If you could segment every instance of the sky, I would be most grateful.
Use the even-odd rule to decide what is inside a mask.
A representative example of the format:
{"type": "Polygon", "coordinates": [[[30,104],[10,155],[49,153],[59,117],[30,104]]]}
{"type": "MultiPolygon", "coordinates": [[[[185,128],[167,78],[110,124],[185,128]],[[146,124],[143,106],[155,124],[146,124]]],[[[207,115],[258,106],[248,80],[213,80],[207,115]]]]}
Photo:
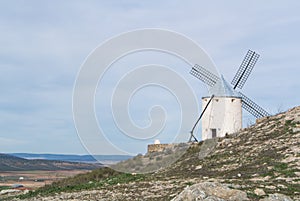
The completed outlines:
{"type": "MultiPolygon", "coordinates": [[[[278,113],[299,105],[300,101],[299,87],[300,61],[299,57],[300,47],[300,2],[296,0],[279,1],[269,0],[264,1],[254,0],[250,2],[233,0],[223,1],[181,1],[177,0],[155,1],[143,1],[139,0],[125,1],[117,0],[113,1],[95,0],[78,1],[38,0],[14,0],[8,1],[0,0],[0,152],[8,153],[17,152],[43,153],[88,154],[89,150],[80,140],[73,121],[72,98],[75,81],[83,63],[92,51],[106,40],[122,33],[138,29],[153,28],[168,30],[182,34],[199,44],[211,58],[219,71],[230,82],[248,49],[254,50],[261,55],[243,90],[245,94],[272,114],[278,113]]],[[[189,66],[177,57],[153,50],[128,55],[113,64],[99,83],[95,97],[95,111],[98,122],[110,143],[129,154],[145,153],[147,144],[158,138],[163,144],[172,142],[181,120],[180,105],[174,94],[159,86],[147,86],[134,94],[128,104],[131,120],[141,127],[145,127],[150,124],[149,109],[156,105],[162,105],[167,119],[161,119],[165,123],[160,134],[145,140],[133,139],[123,134],[115,123],[111,110],[111,97],[117,83],[137,67],[154,63],[168,67],[184,78],[200,102],[203,95],[207,92],[205,86],[189,74],[189,66]]],[[[187,140],[195,117],[190,117],[191,125],[184,125],[184,133],[176,133],[182,141],[187,140]]],[[[99,142],[99,147],[103,147],[101,154],[117,154],[111,149],[106,147],[104,142],[99,142]]],[[[244,111],[244,126],[254,123],[253,117],[244,111]]],[[[127,84],[121,85],[126,92],[127,84]]],[[[195,108],[198,113],[201,108],[195,108]]],[[[174,79],[171,76],[165,79],[174,79]]]]}

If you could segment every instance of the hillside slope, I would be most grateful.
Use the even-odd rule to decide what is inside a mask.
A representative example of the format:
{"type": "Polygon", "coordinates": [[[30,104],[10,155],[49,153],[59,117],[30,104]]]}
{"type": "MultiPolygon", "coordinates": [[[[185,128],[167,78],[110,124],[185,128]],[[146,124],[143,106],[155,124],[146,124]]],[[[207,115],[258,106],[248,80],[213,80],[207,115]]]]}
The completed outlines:
{"type": "Polygon", "coordinates": [[[6,154],[0,154],[0,171],[19,171],[40,170],[72,170],[79,169],[90,170],[95,169],[101,167],[100,164],[90,164],[71,162],[58,161],[44,160],[29,160],[22,158],[6,154]]]}
{"type": "MultiPolygon", "coordinates": [[[[224,138],[219,138],[208,140],[198,143],[193,143],[180,159],[168,167],[160,170],[154,173],[137,175],[121,173],[105,168],[93,172],[57,182],[50,186],[45,187],[22,197],[31,200],[35,200],[37,196],[39,200],[53,200],[57,199],[72,200],[169,200],[175,197],[187,186],[199,183],[208,182],[214,182],[226,184],[232,189],[239,190],[246,193],[249,200],[260,200],[272,194],[278,193],[290,196],[293,200],[300,200],[300,107],[296,107],[284,113],[278,115],[257,120],[256,124],[237,133],[228,136],[224,138]],[[60,194],[52,195],[60,192],[60,194]]],[[[143,156],[138,156],[121,164],[130,167],[138,161],[138,164],[146,166],[155,162],[159,156],[162,161],[164,153],[156,153],[143,156]],[[142,161],[148,161],[146,164],[142,161]]]]}

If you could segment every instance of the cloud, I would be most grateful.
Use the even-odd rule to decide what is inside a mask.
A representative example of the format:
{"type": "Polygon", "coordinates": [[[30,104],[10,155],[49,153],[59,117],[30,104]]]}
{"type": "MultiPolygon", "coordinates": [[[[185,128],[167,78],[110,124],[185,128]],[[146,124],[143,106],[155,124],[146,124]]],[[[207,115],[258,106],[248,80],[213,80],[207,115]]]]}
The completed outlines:
{"type": "MultiPolygon", "coordinates": [[[[300,87],[297,76],[300,72],[298,54],[300,50],[299,40],[300,28],[299,1],[294,0],[285,1],[263,2],[256,0],[249,3],[233,1],[219,2],[191,1],[187,2],[167,0],[163,2],[153,1],[46,1],[41,2],[37,0],[25,1],[12,1],[0,2],[0,89],[1,93],[0,100],[1,145],[16,144],[16,152],[51,152],[86,153],[79,142],[72,120],[72,95],[73,85],[80,66],[86,57],[96,46],[114,35],[134,29],[153,27],[173,30],[186,35],[201,45],[213,59],[219,70],[230,81],[241,62],[248,48],[259,52],[261,57],[243,90],[254,101],[272,111],[276,111],[280,104],[286,109],[298,104],[299,96],[296,92],[300,87]],[[67,139],[71,141],[65,146],[63,142],[67,139]]],[[[108,72],[106,80],[101,85],[105,93],[109,93],[116,81],[127,71],[144,62],[148,63],[156,59],[159,64],[170,65],[189,82],[199,99],[205,91],[205,87],[189,75],[187,66],[168,57],[146,56],[139,55],[118,64],[129,65],[122,70],[112,68],[112,73],[108,72]]],[[[145,122],[139,111],[144,112],[143,107],[147,106],[137,99],[135,103],[140,107],[133,118],[140,122],[145,122]]],[[[99,108],[106,110],[110,103],[104,103],[99,108]]],[[[3,152],[11,150],[8,146],[0,146],[3,152]]],[[[109,124],[106,129],[114,130],[113,125],[109,124]]],[[[177,113],[171,113],[171,119],[175,119],[177,113]]],[[[147,93],[146,97],[151,99],[151,94],[147,93]]],[[[169,105],[171,111],[176,105],[169,105]]],[[[96,95],[101,101],[106,99],[96,95]]],[[[128,142],[128,147],[132,148],[132,144],[128,142]]],[[[136,151],[140,153],[141,145],[136,151]]]]}

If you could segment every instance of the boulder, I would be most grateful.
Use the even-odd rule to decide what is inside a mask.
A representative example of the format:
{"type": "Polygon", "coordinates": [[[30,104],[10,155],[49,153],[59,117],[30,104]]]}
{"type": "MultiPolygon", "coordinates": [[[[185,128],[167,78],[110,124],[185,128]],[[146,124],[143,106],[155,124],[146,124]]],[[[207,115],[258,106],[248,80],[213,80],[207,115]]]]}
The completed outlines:
{"type": "Polygon", "coordinates": [[[195,184],[193,185],[188,187],[182,191],[179,195],[175,197],[172,201],[202,201],[236,201],[245,200],[243,201],[249,200],[246,193],[242,191],[234,189],[230,189],[227,185],[213,182],[204,182],[202,183],[195,184]]]}
{"type": "Polygon", "coordinates": [[[259,196],[264,196],[266,194],[263,189],[258,188],[254,190],[254,193],[259,196]]]}
{"type": "Polygon", "coordinates": [[[277,194],[271,194],[267,197],[262,199],[259,200],[261,201],[293,201],[291,198],[285,195],[276,193],[277,194]]]}

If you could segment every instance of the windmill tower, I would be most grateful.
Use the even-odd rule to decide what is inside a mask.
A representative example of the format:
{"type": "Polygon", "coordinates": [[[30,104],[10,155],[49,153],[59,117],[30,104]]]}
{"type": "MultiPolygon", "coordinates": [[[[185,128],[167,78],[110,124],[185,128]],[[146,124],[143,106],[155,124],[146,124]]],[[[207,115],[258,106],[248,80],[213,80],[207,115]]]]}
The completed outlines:
{"type": "Polygon", "coordinates": [[[191,132],[191,136],[189,141],[191,141],[192,137],[197,141],[197,140],[193,134],[193,132],[197,124],[202,117],[202,140],[217,137],[222,137],[228,134],[236,132],[242,128],[242,107],[254,116],[254,117],[259,118],[270,115],[265,110],[240,92],[237,91],[236,88],[242,89],[252,70],[259,57],[259,56],[256,52],[249,50],[244,59],[230,85],[224,78],[222,75],[220,77],[215,75],[203,67],[196,64],[192,69],[190,73],[197,78],[209,86],[209,95],[202,98],[202,112],[191,132]]]}

